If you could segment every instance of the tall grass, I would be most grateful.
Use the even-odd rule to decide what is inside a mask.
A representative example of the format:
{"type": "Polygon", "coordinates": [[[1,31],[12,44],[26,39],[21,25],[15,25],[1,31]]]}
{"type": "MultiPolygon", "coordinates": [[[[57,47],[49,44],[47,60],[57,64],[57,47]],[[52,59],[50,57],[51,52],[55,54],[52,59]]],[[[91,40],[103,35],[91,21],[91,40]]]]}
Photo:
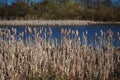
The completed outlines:
{"type": "MultiPolygon", "coordinates": [[[[11,32],[10,29],[6,28],[1,28],[0,31],[0,80],[107,80],[111,79],[115,80],[116,79],[120,79],[120,48],[115,48],[113,44],[113,32],[109,29],[106,33],[101,30],[100,32],[101,34],[99,37],[96,32],[95,35],[95,43],[93,47],[93,44],[88,45],[88,41],[87,38],[88,32],[83,33],[83,35],[81,38],[78,34],[80,33],[76,30],[65,29],[61,29],[61,36],[60,40],[56,38],[56,39],[51,38],[53,33],[50,27],[47,31],[47,29],[42,27],[38,31],[36,27],[32,31],[31,27],[27,27],[25,31],[18,34],[17,33],[16,35],[17,31],[14,27],[11,32]]],[[[120,37],[118,32],[117,40],[118,44],[120,41],[120,37]]]]}

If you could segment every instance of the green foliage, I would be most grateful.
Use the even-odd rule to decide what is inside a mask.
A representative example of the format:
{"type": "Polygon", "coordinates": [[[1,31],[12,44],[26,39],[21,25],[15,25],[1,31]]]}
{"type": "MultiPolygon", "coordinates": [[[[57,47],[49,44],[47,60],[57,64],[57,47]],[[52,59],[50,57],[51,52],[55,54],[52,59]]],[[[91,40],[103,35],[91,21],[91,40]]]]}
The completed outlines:
{"type": "Polygon", "coordinates": [[[67,0],[63,1],[58,1],[58,3],[53,0],[46,0],[40,3],[35,3],[34,5],[30,6],[26,3],[24,2],[20,2],[14,3],[10,6],[0,7],[0,18],[3,19],[21,19],[19,18],[25,19],[29,19],[36,20],[34,19],[50,20],[48,19],[53,20],[57,20],[61,19],[60,20],[70,19],[74,20],[72,19],[79,20],[87,20],[108,21],[120,21],[120,8],[112,7],[101,4],[98,8],[94,7],[85,7],[83,6],[79,3],[74,0],[72,1],[67,0]]]}
{"type": "Polygon", "coordinates": [[[118,7],[118,9],[113,7],[109,7],[107,6],[101,5],[99,9],[97,10],[96,11],[96,20],[109,21],[120,21],[119,18],[120,18],[120,14],[119,13],[120,9],[118,7]],[[119,12],[116,12],[117,11],[119,12]]]}
{"type": "Polygon", "coordinates": [[[96,16],[95,17],[96,13],[96,10],[91,8],[92,9],[86,9],[85,14],[84,12],[85,16],[85,19],[88,20],[95,20],[96,16]]]}

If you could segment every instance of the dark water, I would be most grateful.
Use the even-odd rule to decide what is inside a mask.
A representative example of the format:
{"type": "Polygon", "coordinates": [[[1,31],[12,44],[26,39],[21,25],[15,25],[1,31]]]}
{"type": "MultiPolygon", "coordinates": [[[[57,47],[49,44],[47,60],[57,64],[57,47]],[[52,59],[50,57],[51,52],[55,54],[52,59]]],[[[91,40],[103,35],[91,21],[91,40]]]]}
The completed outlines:
{"type": "MultiPolygon", "coordinates": [[[[86,43],[90,44],[94,44],[95,40],[95,34],[96,32],[99,37],[100,35],[100,30],[101,30],[107,34],[107,30],[109,30],[110,29],[113,33],[113,42],[114,46],[118,47],[119,45],[120,47],[120,43],[118,39],[118,33],[120,33],[120,25],[88,25],[86,26],[43,26],[45,27],[42,26],[31,26],[32,30],[34,27],[38,28],[37,29],[38,32],[42,27],[48,31],[49,29],[49,27],[51,27],[53,34],[52,33],[52,38],[55,39],[55,38],[60,39],[61,37],[61,28],[65,29],[78,30],[80,38],[81,38],[81,43],[82,41],[83,33],[86,33],[86,30],[88,34],[85,36],[87,36],[87,40],[88,42],[86,43]]],[[[28,27],[22,26],[10,26],[4,27],[6,26],[0,26],[0,28],[7,28],[11,30],[12,28],[16,28],[17,30],[17,35],[22,32],[25,32],[25,29],[28,27]]],[[[23,35],[26,36],[26,34],[23,35]]],[[[25,36],[24,39],[25,41],[25,36]]]]}

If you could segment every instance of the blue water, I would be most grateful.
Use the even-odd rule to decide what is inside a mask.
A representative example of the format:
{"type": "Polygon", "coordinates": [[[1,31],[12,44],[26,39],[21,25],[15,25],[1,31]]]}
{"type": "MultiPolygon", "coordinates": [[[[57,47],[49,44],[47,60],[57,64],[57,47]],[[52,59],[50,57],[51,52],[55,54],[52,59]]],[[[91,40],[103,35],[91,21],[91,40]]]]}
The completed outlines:
{"type": "MultiPolygon", "coordinates": [[[[34,29],[32,28],[36,27],[38,32],[40,29],[41,28],[43,28],[47,30],[48,32],[49,28],[50,27],[52,29],[53,35],[52,33],[52,38],[55,39],[55,38],[60,39],[61,37],[61,28],[65,29],[69,30],[67,29],[74,30],[78,30],[79,34],[79,35],[82,41],[83,33],[83,32],[86,33],[86,30],[88,34],[86,35],[87,37],[88,44],[94,44],[95,40],[95,33],[99,34],[97,35],[100,36],[100,30],[101,30],[107,34],[107,30],[110,29],[113,33],[113,42],[114,46],[120,46],[120,44],[118,40],[118,31],[120,34],[120,25],[85,25],[87,26],[33,26],[30,28],[34,29]]],[[[0,26],[0,28],[7,28],[11,30],[12,28],[16,28],[17,30],[17,35],[22,32],[25,32],[25,28],[28,28],[24,26],[6,26],[8,27],[4,26],[0,26]]],[[[23,35],[26,36],[26,34],[23,35]]],[[[24,39],[25,41],[25,36],[24,39]]],[[[12,35],[12,32],[11,33],[12,35]]]]}

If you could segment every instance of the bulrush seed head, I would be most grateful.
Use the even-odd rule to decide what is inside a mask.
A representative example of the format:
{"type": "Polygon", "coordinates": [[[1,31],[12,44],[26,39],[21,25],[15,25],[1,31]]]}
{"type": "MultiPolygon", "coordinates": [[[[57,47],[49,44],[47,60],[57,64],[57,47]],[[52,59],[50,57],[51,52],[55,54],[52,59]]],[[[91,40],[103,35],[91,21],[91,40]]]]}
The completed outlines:
{"type": "Polygon", "coordinates": [[[14,28],[12,28],[12,31],[15,36],[16,33],[16,29],[14,28]]]}
{"type": "Polygon", "coordinates": [[[14,36],[15,35],[11,35],[11,41],[14,42],[15,41],[14,36]]]}
{"type": "Polygon", "coordinates": [[[78,30],[75,31],[76,36],[78,36],[79,32],[78,34],[78,30]]]}
{"type": "Polygon", "coordinates": [[[63,35],[64,33],[64,29],[62,27],[61,32],[63,35]]]}
{"type": "Polygon", "coordinates": [[[37,33],[37,29],[35,28],[34,27],[34,32],[37,33]]]}
{"type": "Polygon", "coordinates": [[[66,35],[69,35],[70,34],[68,30],[66,31],[66,35]]]}
{"type": "Polygon", "coordinates": [[[49,34],[52,35],[52,30],[53,29],[49,28],[49,34]]]}
{"type": "Polygon", "coordinates": [[[75,31],[73,29],[72,32],[73,36],[75,33],[75,31]]]}
{"type": "Polygon", "coordinates": [[[30,27],[28,27],[28,32],[31,33],[32,33],[32,31],[30,27]]]}
{"type": "Polygon", "coordinates": [[[101,36],[103,36],[103,32],[104,31],[100,30],[101,36]]]}

